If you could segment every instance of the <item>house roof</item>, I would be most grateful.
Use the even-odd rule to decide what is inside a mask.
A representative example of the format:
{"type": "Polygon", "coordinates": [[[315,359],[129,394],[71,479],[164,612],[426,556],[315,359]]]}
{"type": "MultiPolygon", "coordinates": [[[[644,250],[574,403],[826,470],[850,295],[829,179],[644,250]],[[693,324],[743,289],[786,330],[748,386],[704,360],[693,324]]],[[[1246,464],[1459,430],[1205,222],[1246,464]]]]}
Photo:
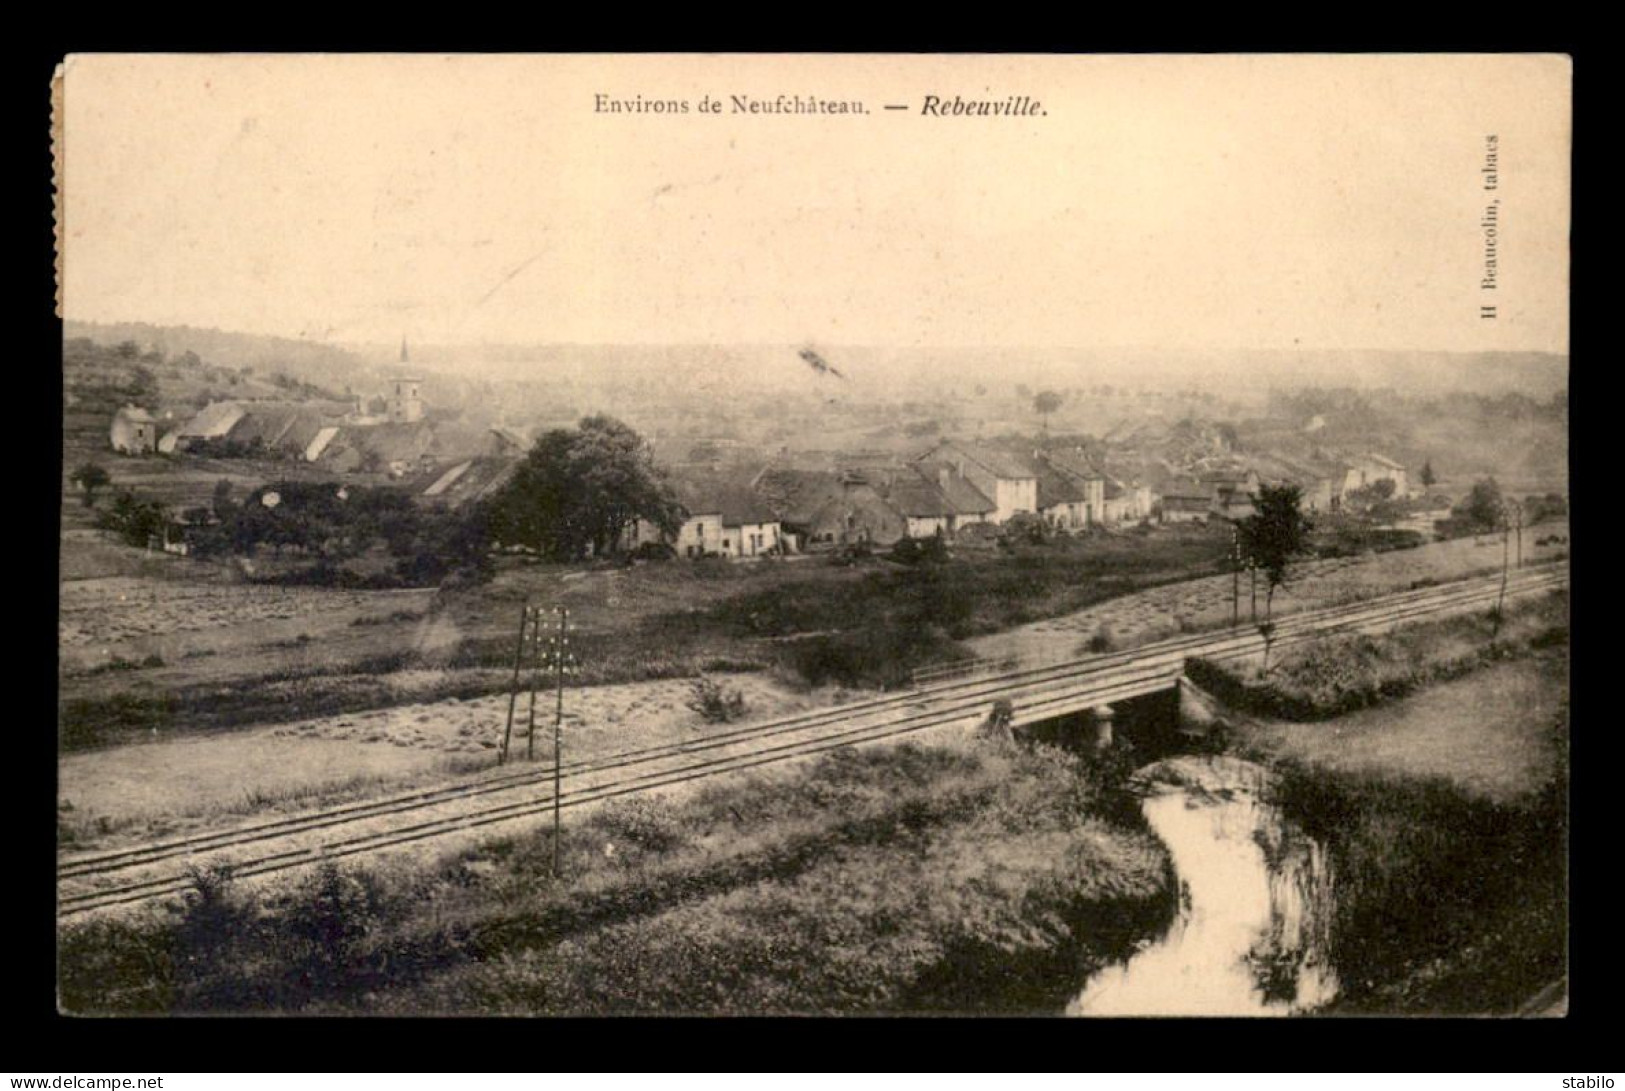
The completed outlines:
{"type": "Polygon", "coordinates": [[[150,412],[143,408],[127,405],[116,411],[115,416],[133,423],[157,423],[157,419],[150,412]]]}
{"type": "Polygon", "coordinates": [[[914,462],[916,473],[930,485],[936,488],[946,499],[952,514],[984,514],[996,510],[997,506],[974,485],[957,473],[955,467],[946,461],[935,460],[914,462]]]}
{"type": "Polygon", "coordinates": [[[936,518],[956,514],[956,510],[942,490],[921,475],[898,475],[886,493],[886,501],[903,516],[918,518],[936,518]]]}
{"type": "Polygon", "coordinates": [[[505,484],[523,462],[523,458],[500,456],[483,456],[459,462],[428,477],[427,482],[416,495],[424,501],[455,506],[481,500],[493,494],[505,484]]]}
{"type": "Polygon", "coordinates": [[[841,480],[833,473],[826,471],[771,467],[759,473],[752,483],[752,488],[768,509],[781,519],[799,523],[809,522],[819,508],[842,491],[841,480]]]}
{"type": "Polygon", "coordinates": [[[1086,490],[1073,478],[1045,465],[1037,470],[1037,506],[1042,510],[1059,504],[1083,502],[1088,499],[1086,490]]]}
{"type": "Polygon", "coordinates": [[[977,463],[999,478],[1014,480],[1035,478],[1037,472],[1027,459],[1013,453],[976,444],[954,444],[945,445],[941,452],[963,454],[966,459],[977,463]]]}
{"type": "Polygon", "coordinates": [[[1213,501],[1213,494],[1211,489],[1197,482],[1187,481],[1172,483],[1160,493],[1164,501],[1199,501],[1205,504],[1213,501]]]}
{"type": "Polygon", "coordinates": [[[178,430],[179,438],[216,438],[226,435],[244,415],[245,411],[240,403],[226,401],[211,403],[203,408],[178,430]]]}
{"type": "Polygon", "coordinates": [[[1073,478],[1083,480],[1103,478],[1105,476],[1095,462],[1082,449],[1052,449],[1042,452],[1041,461],[1049,467],[1073,478]]]}
{"type": "Polygon", "coordinates": [[[691,517],[705,515],[718,515],[725,526],[772,523],[780,521],[767,502],[743,481],[721,475],[686,474],[672,482],[678,500],[691,517]]]}
{"type": "Polygon", "coordinates": [[[458,464],[443,473],[424,490],[422,495],[426,497],[433,497],[441,495],[449,488],[473,466],[472,460],[458,464]]]}

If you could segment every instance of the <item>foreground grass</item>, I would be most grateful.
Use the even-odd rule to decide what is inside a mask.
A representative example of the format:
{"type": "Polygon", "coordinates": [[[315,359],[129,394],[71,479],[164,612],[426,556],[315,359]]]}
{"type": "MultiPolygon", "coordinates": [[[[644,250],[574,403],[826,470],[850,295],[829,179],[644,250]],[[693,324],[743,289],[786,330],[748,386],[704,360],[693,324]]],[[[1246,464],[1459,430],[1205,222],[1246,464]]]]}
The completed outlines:
{"type": "Polygon", "coordinates": [[[836,1013],[945,1010],[1056,1011],[1083,975],[1165,921],[1172,908],[1166,857],[1101,773],[1058,751],[984,742],[932,749],[913,745],[838,751],[816,763],[710,786],[683,803],[643,797],[605,807],[566,833],[561,881],[550,875],[551,847],[546,835],[496,841],[421,871],[380,873],[326,867],[290,893],[256,898],[233,890],[230,881],[202,872],[186,908],[162,915],[66,925],[59,944],[62,1007],[73,1012],[267,1011],[429,1013],[836,1013]]]}
{"type": "Polygon", "coordinates": [[[1336,879],[1329,940],[1342,987],[1327,1014],[1509,1014],[1566,973],[1568,759],[1566,598],[1553,596],[1507,617],[1493,642],[1489,620],[1475,616],[1417,625],[1382,638],[1343,638],[1311,651],[1278,683],[1293,702],[1317,715],[1351,705],[1365,707],[1438,677],[1456,678],[1405,700],[1323,722],[1243,724],[1228,741],[1232,747],[1275,768],[1276,798],[1286,815],[1327,847],[1336,879]]]}
{"type": "MultiPolygon", "coordinates": [[[[1468,793],[1448,778],[1421,778],[1379,773],[1332,772],[1324,768],[1292,765],[1282,768],[1277,792],[1285,813],[1328,846],[1336,874],[1336,901],[1330,932],[1331,950],[1343,987],[1328,1014],[1489,1014],[1513,1012],[1542,988],[1567,972],[1567,777],[1559,774],[1540,790],[1507,803],[1468,793]]],[[[1551,729],[1566,737],[1567,715],[1551,729]]]]}

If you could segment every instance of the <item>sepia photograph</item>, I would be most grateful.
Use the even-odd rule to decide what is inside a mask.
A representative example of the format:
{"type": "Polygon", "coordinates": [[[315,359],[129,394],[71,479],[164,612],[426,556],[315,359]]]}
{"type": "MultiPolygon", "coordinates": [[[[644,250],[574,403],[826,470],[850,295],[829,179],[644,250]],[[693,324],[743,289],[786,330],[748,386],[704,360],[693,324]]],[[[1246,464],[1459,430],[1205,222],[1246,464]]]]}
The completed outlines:
{"type": "Polygon", "coordinates": [[[1558,54],[75,53],[50,87],[62,408],[56,682],[56,1009],[62,1016],[1031,1016],[1090,1019],[1414,1016],[1564,1017],[1569,1008],[1569,369],[1572,59],[1558,54]]]}

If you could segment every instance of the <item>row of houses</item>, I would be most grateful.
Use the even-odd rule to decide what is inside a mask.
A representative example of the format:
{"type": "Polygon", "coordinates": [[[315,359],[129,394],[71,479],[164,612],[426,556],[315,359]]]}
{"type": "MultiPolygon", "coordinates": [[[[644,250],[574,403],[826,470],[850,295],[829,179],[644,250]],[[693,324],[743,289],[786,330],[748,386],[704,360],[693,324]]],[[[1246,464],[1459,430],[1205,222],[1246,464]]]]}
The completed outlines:
{"type": "Polygon", "coordinates": [[[1159,518],[1164,522],[1204,521],[1215,517],[1233,520],[1250,516],[1262,484],[1295,484],[1300,491],[1302,509],[1308,513],[1339,511],[1350,494],[1371,488],[1381,482],[1389,483],[1391,496],[1402,499],[1413,495],[1405,466],[1380,454],[1368,453],[1345,459],[1323,459],[1313,462],[1296,462],[1266,455],[1197,463],[1182,474],[1172,475],[1160,484],[1159,518]]]}
{"type": "Polygon", "coordinates": [[[796,552],[862,543],[883,548],[905,538],[964,535],[972,526],[999,527],[1018,517],[1040,518],[1057,530],[1070,531],[1149,518],[1154,500],[1149,489],[1112,478],[1080,451],[1034,451],[1030,456],[979,445],[945,443],[908,460],[828,471],[770,464],[747,477],[694,469],[676,475],[673,485],[688,517],[675,539],[666,540],[655,525],[641,519],[628,528],[621,543],[625,549],[663,540],[681,556],[748,557],[771,553],[796,552]]]}
{"type": "Polygon", "coordinates": [[[250,455],[296,460],[338,473],[379,473],[398,478],[439,469],[460,459],[502,452],[485,430],[426,416],[417,379],[393,379],[384,413],[371,413],[358,396],[348,400],[231,400],[212,402],[189,416],[168,413],[161,417],[138,406],[126,406],[115,412],[110,429],[110,446],[119,452],[237,456],[250,455]]]}
{"type": "MultiPolygon", "coordinates": [[[[1345,494],[1388,480],[1396,497],[1411,494],[1403,465],[1376,453],[1317,465],[1226,457],[1200,461],[1182,473],[1130,460],[1115,461],[1104,452],[1070,448],[1018,451],[947,441],[909,460],[836,470],[810,470],[770,464],[745,480],[717,471],[680,474],[675,489],[689,517],[671,545],[680,556],[746,557],[864,543],[884,548],[904,538],[965,535],[972,526],[1001,526],[1019,517],[1039,518],[1056,531],[1069,532],[1157,520],[1168,523],[1238,520],[1253,514],[1253,501],[1264,483],[1297,483],[1307,511],[1337,511],[1345,494]]],[[[641,521],[627,530],[624,546],[664,540],[655,526],[641,521]]]]}

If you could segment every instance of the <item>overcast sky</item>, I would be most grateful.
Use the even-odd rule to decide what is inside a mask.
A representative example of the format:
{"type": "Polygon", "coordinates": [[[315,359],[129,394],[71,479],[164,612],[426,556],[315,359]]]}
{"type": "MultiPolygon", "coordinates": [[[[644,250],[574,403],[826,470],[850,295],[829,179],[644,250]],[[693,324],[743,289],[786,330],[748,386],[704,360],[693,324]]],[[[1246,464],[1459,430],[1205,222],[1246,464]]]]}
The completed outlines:
{"type": "Polygon", "coordinates": [[[73,319],[195,325],[336,341],[694,343],[1434,349],[1567,350],[1570,65],[1559,57],[1045,57],[79,57],[69,61],[66,89],[65,315],[73,319]],[[700,98],[785,94],[865,102],[865,116],[699,115],[700,98]],[[923,96],[1038,99],[1042,116],[945,118],[919,116],[923,96]],[[594,94],[690,101],[689,114],[595,114],[594,94]],[[1499,196],[1498,290],[1484,293],[1483,208],[1499,196]],[[1485,137],[1498,135],[1500,189],[1482,191],[1485,137]],[[1499,303],[1498,320],[1479,319],[1483,302],[1499,303]]]}

